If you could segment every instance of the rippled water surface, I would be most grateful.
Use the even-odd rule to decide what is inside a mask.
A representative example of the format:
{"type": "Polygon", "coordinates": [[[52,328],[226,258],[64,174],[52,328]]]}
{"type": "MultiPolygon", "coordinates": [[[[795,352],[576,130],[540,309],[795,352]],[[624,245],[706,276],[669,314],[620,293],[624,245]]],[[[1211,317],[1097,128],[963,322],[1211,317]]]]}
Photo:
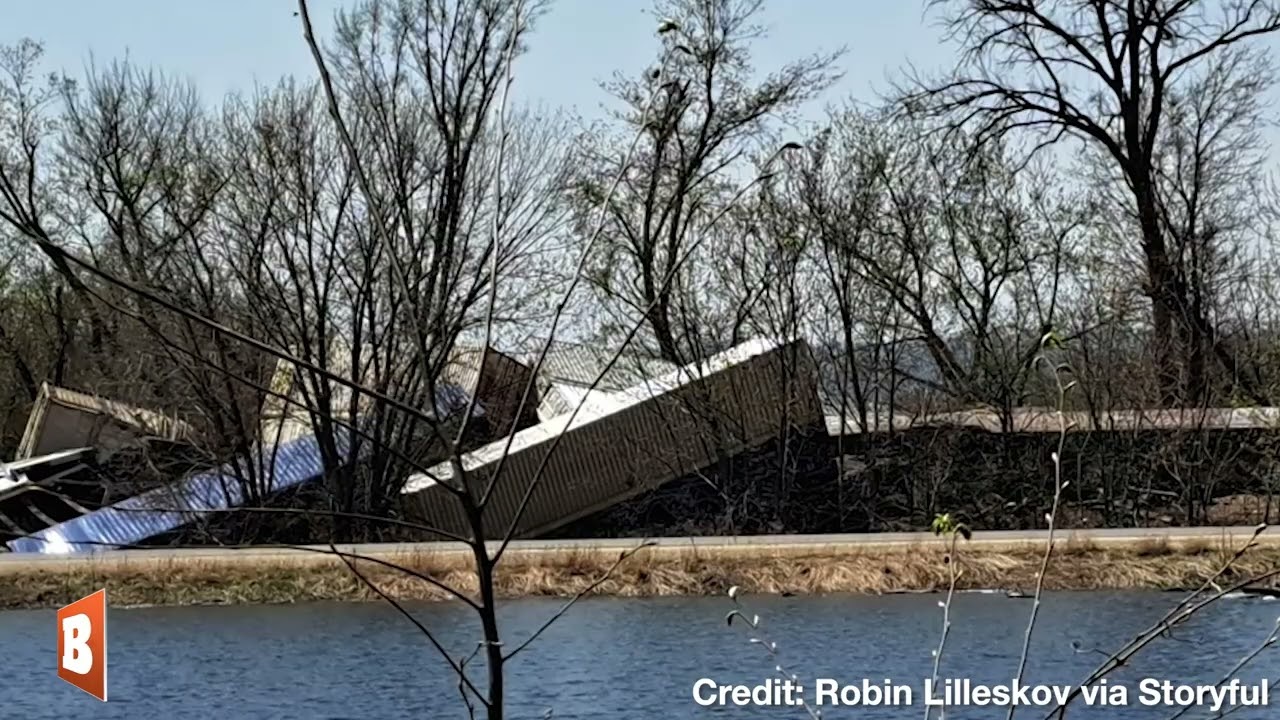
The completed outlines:
{"type": "MultiPolygon", "coordinates": [[[[162,719],[466,718],[455,679],[429,645],[393,608],[379,604],[309,604],[296,606],[112,609],[109,616],[110,702],[103,704],[57,680],[53,611],[0,611],[0,718],[35,720],[74,718],[162,719]]],[[[515,660],[508,671],[509,717],[566,719],[805,718],[800,708],[700,707],[691,699],[694,682],[707,676],[723,683],[757,683],[773,674],[775,661],[736,628],[725,627],[726,598],[691,599],[598,599],[583,601],[515,660]]],[[[916,686],[915,707],[827,708],[823,718],[920,718],[919,685],[930,674],[941,621],[938,596],[834,597],[813,598],[747,598],[748,606],[762,617],[786,667],[806,680],[822,676],[850,683],[891,680],[916,686]]],[[[1069,718],[1168,718],[1175,709],[1137,706],[1136,682],[1145,677],[1212,684],[1264,639],[1278,619],[1280,603],[1241,598],[1224,602],[1146,650],[1114,680],[1133,688],[1130,707],[1077,707],[1069,718]]],[[[1116,649],[1162,615],[1179,597],[1160,593],[1056,593],[1045,598],[1027,677],[1035,683],[1077,683],[1104,658],[1098,649],[1116,649]]],[[[986,683],[1008,682],[1015,670],[1030,602],[997,595],[965,594],[956,599],[941,675],[986,683]]],[[[465,657],[475,646],[476,628],[467,609],[458,605],[417,605],[410,608],[454,652],[465,657]]],[[[501,626],[513,645],[559,607],[555,601],[525,600],[505,604],[501,626]]],[[[1240,675],[1248,680],[1280,677],[1280,651],[1262,655],[1240,675]]],[[[1272,708],[1238,710],[1228,718],[1280,718],[1280,689],[1272,687],[1272,708]]],[[[1004,718],[1005,710],[973,707],[950,710],[948,718],[1004,718]]],[[[1024,708],[1017,717],[1040,718],[1044,713],[1024,708]]],[[[1192,711],[1185,718],[1212,718],[1212,712],[1192,711]]]]}

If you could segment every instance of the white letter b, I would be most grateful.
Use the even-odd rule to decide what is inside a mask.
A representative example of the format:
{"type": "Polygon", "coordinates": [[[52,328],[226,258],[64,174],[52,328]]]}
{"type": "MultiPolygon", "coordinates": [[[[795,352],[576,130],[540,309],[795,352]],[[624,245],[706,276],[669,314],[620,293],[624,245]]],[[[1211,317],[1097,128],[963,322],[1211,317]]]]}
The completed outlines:
{"type": "Polygon", "coordinates": [[[61,666],[68,671],[81,675],[87,674],[92,670],[94,661],[92,652],[87,643],[90,637],[92,628],[89,618],[84,613],[67,617],[62,620],[63,646],[64,650],[61,660],[61,666]]]}

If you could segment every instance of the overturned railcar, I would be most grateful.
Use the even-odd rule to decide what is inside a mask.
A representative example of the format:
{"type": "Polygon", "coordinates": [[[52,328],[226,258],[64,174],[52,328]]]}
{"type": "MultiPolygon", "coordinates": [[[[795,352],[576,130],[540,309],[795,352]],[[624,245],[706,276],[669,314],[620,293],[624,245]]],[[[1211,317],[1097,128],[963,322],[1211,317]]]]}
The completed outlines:
{"type": "MultiPolygon", "coordinates": [[[[486,537],[499,540],[514,526],[514,537],[534,537],[763,444],[791,428],[821,428],[824,422],[811,353],[804,341],[777,342],[754,339],[700,363],[683,367],[620,391],[592,393],[576,408],[464,455],[465,478],[477,498],[493,488],[484,512],[486,537]]],[[[461,505],[449,490],[460,486],[447,462],[407,481],[402,498],[406,513],[418,521],[454,535],[471,535],[461,505]]]]}

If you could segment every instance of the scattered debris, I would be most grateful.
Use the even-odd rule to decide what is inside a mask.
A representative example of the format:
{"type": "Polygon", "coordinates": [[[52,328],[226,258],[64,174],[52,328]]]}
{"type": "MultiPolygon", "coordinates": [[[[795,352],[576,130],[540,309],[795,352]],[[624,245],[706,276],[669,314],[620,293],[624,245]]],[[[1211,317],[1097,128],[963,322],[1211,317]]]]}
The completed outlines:
{"type": "Polygon", "coordinates": [[[44,383],[34,403],[16,456],[19,460],[42,456],[77,448],[92,447],[101,452],[109,452],[149,438],[156,438],[172,441],[188,440],[195,436],[193,428],[182,420],[119,402],[44,383]]]}

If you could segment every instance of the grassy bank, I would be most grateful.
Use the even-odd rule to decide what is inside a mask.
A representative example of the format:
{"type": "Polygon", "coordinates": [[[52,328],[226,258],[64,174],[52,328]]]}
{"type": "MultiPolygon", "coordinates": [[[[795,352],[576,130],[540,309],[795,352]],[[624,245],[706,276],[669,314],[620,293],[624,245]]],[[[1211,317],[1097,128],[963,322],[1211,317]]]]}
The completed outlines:
{"type": "MultiPolygon", "coordinates": [[[[222,561],[171,559],[148,563],[114,561],[109,557],[71,564],[31,564],[0,575],[0,608],[57,607],[105,586],[114,605],[171,605],[373,600],[377,597],[338,560],[329,556],[299,554],[296,559],[222,561]]],[[[784,594],[928,592],[944,589],[949,579],[941,542],[922,545],[834,552],[765,550],[713,551],[663,547],[646,549],[630,557],[589,594],[627,597],[719,594],[735,584],[748,593],[784,594]]],[[[1045,580],[1048,589],[1176,589],[1196,586],[1219,570],[1243,540],[1207,541],[1152,540],[1114,546],[1067,540],[1060,543],[1045,580]]],[[[572,596],[589,587],[618,559],[618,552],[575,551],[510,554],[500,569],[497,588],[503,597],[572,596]]],[[[1032,589],[1043,550],[1032,545],[1006,548],[975,543],[960,548],[961,588],[1032,589]]],[[[394,560],[467,593],[474,590],[475,580],[465,556],[453,553],[398,556],[394,560]]],[[[448,596],[426,582],[368,562],[360,562],[361,571],[384,590],[401,599],[442,600],[448,596]]],[[[1245,577],[1280,567],[1280,546],[1267,544],[1245,554],[1229,577],[1245,577]]]]}

